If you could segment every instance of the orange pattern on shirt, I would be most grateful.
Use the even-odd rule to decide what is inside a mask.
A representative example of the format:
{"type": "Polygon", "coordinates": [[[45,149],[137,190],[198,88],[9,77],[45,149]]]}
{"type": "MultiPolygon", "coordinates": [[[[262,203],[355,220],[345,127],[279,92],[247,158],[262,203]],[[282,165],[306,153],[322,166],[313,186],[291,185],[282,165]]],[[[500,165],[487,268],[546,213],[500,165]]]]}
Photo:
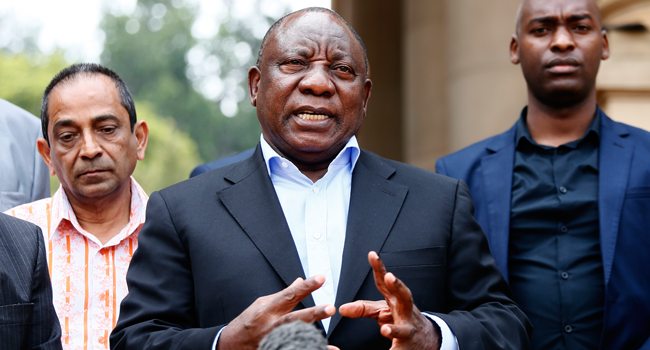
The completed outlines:
{"type": "Polygon", "coordinates": [[[136,181],[131,177],[131,197],[130,220],[126,227],[117,235],[104,245],[94,236],[81,228],[71,207],[64,190],[60,187],[53,197],[26,204],[10,209],[4,213],[32,222],[39,226],[44,234],[54,297],[53,302],[62,327],[62,341],[64,350],[90,350],[109,349],[109,336],[115,325],[119,312],[119,305],[128,292],[125,277],[134,251],[137,247],[137,238],[145,218],[146,204],[149,198],[136,181]]]}

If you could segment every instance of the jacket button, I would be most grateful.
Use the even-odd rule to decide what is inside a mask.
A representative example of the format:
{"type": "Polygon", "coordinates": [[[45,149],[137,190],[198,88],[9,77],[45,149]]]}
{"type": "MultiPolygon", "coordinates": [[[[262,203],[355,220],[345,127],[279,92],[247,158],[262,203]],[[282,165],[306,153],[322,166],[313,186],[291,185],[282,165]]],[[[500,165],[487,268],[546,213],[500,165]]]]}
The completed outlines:
{"type": "Polygon", "coordinates": [[[563,186],[562,185],[559,189],[560,192],[564,194],[567,193],[567,189],[563,186]]]}
{"type": "MultiPolygon", "coordinates": [[[[561,275],[562,278],[566,280],[567,279],[569,278],[569,274],[566,272],[562,272],[561,275]]],[[[568,327],[570,327],[569,325],[568,327]]]]}
{"type": "Polygon", "coordinates": [[[562,233],[566,233],[568,232],[568,228],[566,226],[562,226],[560,229],[560,230],[562,233]]]}
{"type": "Polygon", "coordinates": [[[566,325],[564,328],[565,332],[567,333],[571,333],[572,331],[572,326],[570,325],[566,325]]]}

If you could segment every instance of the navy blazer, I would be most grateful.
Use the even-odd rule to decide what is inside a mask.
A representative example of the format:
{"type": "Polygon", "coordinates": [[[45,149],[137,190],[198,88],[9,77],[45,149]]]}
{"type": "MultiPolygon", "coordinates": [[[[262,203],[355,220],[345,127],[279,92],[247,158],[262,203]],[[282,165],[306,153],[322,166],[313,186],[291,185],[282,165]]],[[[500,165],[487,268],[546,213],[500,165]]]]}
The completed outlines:
{"type": "MultiPolygon", "coordinates": [[[[628,125],[612,121],[602,110],[598,109],[601,114],[599,161],[599,217],[600,237],[606,292],[605,318],[601,349],[650,349],[650,133],[628,125]]],[[[506,132],[475,144],[438,160],[436,164],[436,172],[467,182],[476,205],[475,217],[487,235],[491,252],[505,278],[508,279],[508,253],[511,195],[515,153],[516,124],[506,132]]]]}
{"type": "MultiPolygon", "coordinates": [[[[208,172],[152,194],[147,206],[147,219],[140,233],[139,246],[133,257],[126,279],[130,292],[122,302],[119,319],[111,337],[111,348],[115,350],[210,349],[218,331],[258,298],[284,289],[297,278],[305,276],[295,245],[264,161],[259,145],[252,157],[240,162],[208,172]]],[[[418,309],[435,313],[446,322],[456,335],[461,349],[527,349],[530,324],[525,316],[509,298],[509,289],[490,254],[485,236],[472,216],[473,208],[469,190],[464,182],[389,160],[361,151],[353,173],[340,281],[335,302],[336,307],[355,300],[382,300],[366,257],[371,249],[379,253],[387,267],[409,287],[418,309]]],[[[376,320],[343,318],[337,313],[331,320],[327,334],[329,342],[344,350],[389,349],[392,343],[381,335],[376,320]]],[[[310,295],[297,308],[315,306],[310,295]]]]}

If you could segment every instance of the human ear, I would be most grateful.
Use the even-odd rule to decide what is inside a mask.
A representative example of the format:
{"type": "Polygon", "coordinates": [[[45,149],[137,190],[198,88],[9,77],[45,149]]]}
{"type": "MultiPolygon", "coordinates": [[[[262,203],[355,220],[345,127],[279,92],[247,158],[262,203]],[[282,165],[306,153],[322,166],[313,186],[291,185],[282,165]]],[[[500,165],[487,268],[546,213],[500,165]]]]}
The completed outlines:
{"type": "Polygon", "coordinates": [[[512,37],[510,44],[510,59],[511,63],[516,65],[520,63],[518,48],[519,49],[518,37],[515,33],[512,37]]]}
{"type": "Polygon", "coordinates": [[[259,89],[259,85],[261,74],[261,72],[257,66],[254,66],[249,69],[248,74],[249,99],[252,106],[256,107],[256,101],[259,89]]]}
{"type": "Polygon", "coordinates": [[[134,130],[133,132],[136,138],[138,144],[137,147],[137,159],[141,161],[144,159],[145,155],[146,147],[148,142],[149,130],[146,121],[140,119],[134,126],[134,130]]]}
{"type": "Polygon", "coordinates": [[[363,114],[365,118],[368,102],[371,95],[372,86],[372,82],[370,79],[366,79],[364,86],[364,94],[363,113],[363,114]]]}
{"type": "Polygon", "coordinates": [[[39,153],[48,167],[50,171],[50,176],[55,176],[56,174],[54,169],[51,163],[50,147],[47,141],[43,138],[38,138],[37,141],[37,149],[39,153]]]}
{"type": "Polygon", "coordinates": [[[604,60],[608,59],[610,56],[610,52],[608,38],[606,30],[602,30],[602,37],[603,43],[602,50],[601,59],[604,60]]]}

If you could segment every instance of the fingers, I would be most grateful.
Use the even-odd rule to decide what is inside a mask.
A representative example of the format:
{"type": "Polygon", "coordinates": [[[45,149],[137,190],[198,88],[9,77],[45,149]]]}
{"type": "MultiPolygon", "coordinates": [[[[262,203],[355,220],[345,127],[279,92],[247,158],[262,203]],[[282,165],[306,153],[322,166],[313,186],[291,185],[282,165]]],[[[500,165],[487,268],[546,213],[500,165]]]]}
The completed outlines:
{"type": "Polygon", "coordinates": [[[279,292],[273,295],[273,298],[267,306],[267,310],[272,313],[279,314],[286,314],[293,310],[297,304],[313,292],[322,286],[325,281],[325,277],[322,275],[318,275],[307,279],[308,280],[303,280],[300,278],[293,282],[290,286],[279,292]]]}
{"type": "Polygon", "coordinates": [[[288,323],[294,322],[299,320],[308,323],[313,323],[332,316],[336,313],[336,308],[332,305],[321,305],[296,311],[289,313],[278,319],[276,326],[283,324],[288,323]]]}
{"type": "Polygon", "coordinates": [[[338,347],[330,345],[327,346],[328,350],[340,350],[338,347]]]}
{"type": "Polygon", "coordinates": [[[412,338],[415,334],[415,327],[409,324],[405,325],[383,325],[380,330],[381,334],[385,337],[390,339],[394,338],[403,339],[408,339],[412,338]]]}
{"type": "Polygon", "coordinates": [[[384,281],[389,292],[395,299],[396,303],[397,310],[397,314],[404,318],[410,318],[413,311],[413,301],[412,294],[410,290],[402,281],[397,278],[391,273],[387,273],[384,277],[384,281]]]}
{"type": "Polygon", "coordinates": [[[378,301],[369,301],[362,300],[349,303],[345,304],[339,307],[339,312],[343,317],[354,318],[369,318],[378,319],[382,313],[382,312],[390,314],[390,311],[387,304],[384,300],[378,301]]]}
{"type": "Polygon", "coordinates": [[[371,266],[373,270],[374,277],[377,288],[384,297],[388,297],[388,290],[386,286],[384,281],[384,277],[387,272],[385,267],[383,263],[376,252],[372,251],[368,253],[368,259],[371,266]]]}

